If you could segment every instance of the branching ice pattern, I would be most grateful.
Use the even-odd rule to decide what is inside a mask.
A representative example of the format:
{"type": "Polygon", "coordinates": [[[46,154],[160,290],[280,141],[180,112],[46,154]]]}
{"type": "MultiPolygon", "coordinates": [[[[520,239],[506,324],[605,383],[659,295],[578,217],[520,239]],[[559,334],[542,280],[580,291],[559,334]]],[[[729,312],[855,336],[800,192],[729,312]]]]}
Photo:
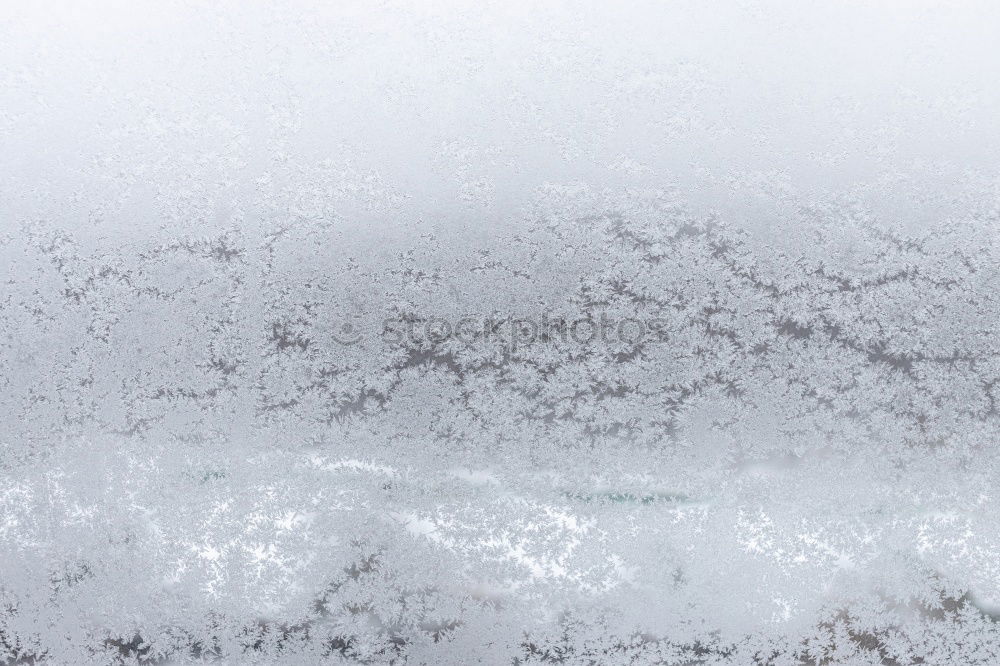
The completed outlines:
{"type": "MultiPolygon", "coordinates": [[[[747,45],[747,58],[779,78],[775,93],[740,88],[753,69],[735,71],[710,47],[660,40],[646,19],[728,31],[730,18],[753,30],[836,40],[854,19],[821,30],[791,5],[742,3],[725,9],[634,6],[621,17],[590,2],[571,8],[320,6],[294,2],[271,6],[165,4],[145,17],[121,11],[99,27],[69,5],[45,16],[15,9],[0,31],[7,71],[0,74],[0,206],[0,664],[1000,664],[1000,412],[1000,187],[997,133],[976,119],[1000,105],[973,75],[934,95],[926,89],[874,102],[864,85],[784,94],[827,63],[823,53],[788,71],[747,45]],[[946,133],[960,152],[936,162],[898,136],[930,127],[946,133]],[[611,335],[579,337],[544,323],[612,321],[611,335]],[[642,335],[625,335],[621,322],[642,323],[642,335]]],[[[875,77],[894,75],[893,62],[872,65],[875,77]]],[[[858,20],[886,19],[869,7],[858,20]]]]}

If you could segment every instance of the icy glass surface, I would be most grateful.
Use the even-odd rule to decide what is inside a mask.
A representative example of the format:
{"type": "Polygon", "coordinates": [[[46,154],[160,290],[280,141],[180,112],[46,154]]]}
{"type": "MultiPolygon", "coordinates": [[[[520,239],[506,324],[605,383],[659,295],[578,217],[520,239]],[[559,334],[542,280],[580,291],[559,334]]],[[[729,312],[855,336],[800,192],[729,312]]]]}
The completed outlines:
{"type": "Polygon", "coordinates": [[[669,664],[673,665],[1000,664],[1000,7],[996,2],[189,2],[6,2],[0,13],[0,664],[669,664]]]}

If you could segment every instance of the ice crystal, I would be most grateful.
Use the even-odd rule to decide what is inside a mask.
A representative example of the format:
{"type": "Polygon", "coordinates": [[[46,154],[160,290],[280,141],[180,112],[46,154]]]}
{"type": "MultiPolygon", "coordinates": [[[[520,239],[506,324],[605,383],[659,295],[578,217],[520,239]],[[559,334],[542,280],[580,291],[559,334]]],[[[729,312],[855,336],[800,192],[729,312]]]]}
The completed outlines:
{"type": "Polygon", "coordinates": [[[1000,664],[1000,439],[1000,170],[999,9],[983,4],[605,3],[288,3],[9,3],[0,10],[0,564],[0,664],[1000,664]]]}

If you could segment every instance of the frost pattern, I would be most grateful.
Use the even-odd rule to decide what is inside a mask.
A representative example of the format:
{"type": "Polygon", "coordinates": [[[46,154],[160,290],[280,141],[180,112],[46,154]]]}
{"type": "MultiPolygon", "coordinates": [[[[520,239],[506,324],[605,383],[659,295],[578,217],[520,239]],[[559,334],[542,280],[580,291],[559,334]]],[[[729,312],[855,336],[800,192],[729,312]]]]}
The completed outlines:
{"type": "Polygon", "coordinates": [[[14,664],[320,663],[501,664],[991,664],[1000,662],[999,453],[1000,194],[998,105],[988,31],[958,32],[997,19],[995,7],[921,8],[897,26],[889,8],[799,10],[795,5],[600,7],[315,6],[295,1],[277,6],[159,4],[144,14],[113,7],[100,22],[72,4],[47,12],[13,7],[0,26],[0,144],[0,414],[0,662],[14,664]],[[657,322],[656,336],[586,341],[511,331],[541,318],[657,322]],[[420,329],[465,318],[493,322],[503,334],[387,336],[385,321],[420,329]],[[896,28],[897,56],[853,33],[868,21],[896,28]],[[716,51],[735,37],[741,65],[716,51]],[[832,45],[856,47],[845,64],[832,45]]]}

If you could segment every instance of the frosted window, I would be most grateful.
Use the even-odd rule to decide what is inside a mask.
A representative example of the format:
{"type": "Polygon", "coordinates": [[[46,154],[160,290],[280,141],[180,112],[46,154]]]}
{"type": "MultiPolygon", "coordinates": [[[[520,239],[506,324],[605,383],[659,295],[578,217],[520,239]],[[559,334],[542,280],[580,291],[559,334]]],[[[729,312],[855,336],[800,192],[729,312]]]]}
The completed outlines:
{"type": "Polygon", "coordinates": [[[0,14],[0,664],[1000,664],[1000,236],[1000,7],[995,3],[707,3],[4,2],[0,14]]]}

